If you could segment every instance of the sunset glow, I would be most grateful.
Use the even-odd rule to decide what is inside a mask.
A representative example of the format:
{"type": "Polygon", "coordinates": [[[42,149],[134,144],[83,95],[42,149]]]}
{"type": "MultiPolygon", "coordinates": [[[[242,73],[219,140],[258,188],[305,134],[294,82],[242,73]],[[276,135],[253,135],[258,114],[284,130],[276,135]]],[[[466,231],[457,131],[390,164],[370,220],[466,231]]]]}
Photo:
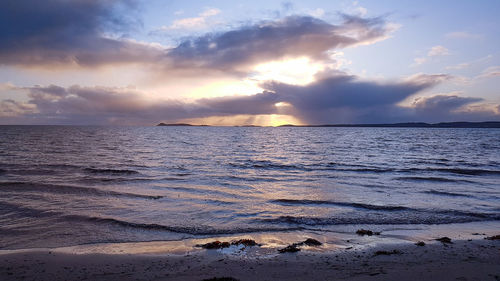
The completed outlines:
{"type": "Polygon", "coordinates": [[[240,4],[226,2],[167,1],[72,1],[50,0],[54,3],[41,8],[38,4],[12,4],[0,13],[9,22],[0,30],[3,39],[0,48],[0,124],[45,124],[150,125],[162,122],[173,123],[189,120],[211,125],[257,125],[275,126],[283,123],[312,124],[468,121],[499,120],[500,98],[498,94],[499,40],[497,34],[498,18],[492,13],[499,4],[493,1],[486,4],[463,3],[450,11],[447,4],[417,6],[403,1],[390,1],[383,5],[366,1],[329,2],[320,0],[309,3],[271,1],[240,4]],[[53,20],[38,22],[37,18],[49,18],[53,20]],[[482,17],[472,16],[471,10],[482,17]]]}
{"type": "Polygon", "coordinates": [[[310,60],[309,58],[304,57],[302,58],[292,59],[281,61],[273,61],[257,65],[254,69],[257,73],[253,78],[259,81],[277,81],[289,84],[298,85],[307,85],[315,80],[314,75],[326,68],[321,64],[310,60]]]}

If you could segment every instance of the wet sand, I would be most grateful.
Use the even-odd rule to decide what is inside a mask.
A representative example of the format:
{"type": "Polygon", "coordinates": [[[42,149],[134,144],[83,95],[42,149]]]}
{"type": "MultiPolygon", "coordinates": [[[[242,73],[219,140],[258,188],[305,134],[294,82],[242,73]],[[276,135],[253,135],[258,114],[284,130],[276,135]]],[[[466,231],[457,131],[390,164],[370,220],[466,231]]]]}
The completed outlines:
{"type": "Polygon", "coordinates": [[[339,233],[319,235],[312,233],[291,233],[246,235],[242,238],[252,238],[263,245],[247,247],[240,245],[222,249],[206,250],[194,245],[216,240],[231,241],[241,237],[235,236],[168,242],[153,242],[88,245],[50,249],[0,251],[0,280],[200,280],[227,277],[243,280],[500,280],[500,240],[488,240],[484,237],[500,234],[490,230],[486,233],[449,233],[453,243],[443,243],[430,236],[422,240],[425,246],[418,246],[414,243],[422,237],[408,237],[404,239],[395,234],[385,234],[369,236],[339,233]],[[286,244],[303,241],[304,237],[311,237],[323,242],[321,246],[300,246],[301,251],[294,253],[279,253],[278,249],[283,248],[286,244]]]}

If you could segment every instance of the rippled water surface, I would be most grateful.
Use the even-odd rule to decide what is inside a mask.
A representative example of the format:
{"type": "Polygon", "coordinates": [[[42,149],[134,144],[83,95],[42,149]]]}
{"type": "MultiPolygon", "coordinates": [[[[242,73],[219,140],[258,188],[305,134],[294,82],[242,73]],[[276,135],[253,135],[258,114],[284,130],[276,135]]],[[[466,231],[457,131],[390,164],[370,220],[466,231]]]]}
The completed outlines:
{"type": "Polygon", "coordinates": [[[268,231],[313,230],[320,231],[352,225],[394,225],[439,224],[495,220],[500,220],[500,129],[349,128],[167,127],[120,127],[0,126],[0,249],[46,247],[105,242],[172,240],[203,236],[268,231]]]}

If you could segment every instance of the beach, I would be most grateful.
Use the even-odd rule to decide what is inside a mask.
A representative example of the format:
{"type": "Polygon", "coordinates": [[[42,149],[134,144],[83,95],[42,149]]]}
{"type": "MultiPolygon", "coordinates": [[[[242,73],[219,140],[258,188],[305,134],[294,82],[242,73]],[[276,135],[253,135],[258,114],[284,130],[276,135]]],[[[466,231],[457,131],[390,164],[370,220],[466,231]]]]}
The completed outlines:
{"type": "Polygon", "coordinates": [[[353,233],[324,233],[320,235],[302,232],[282,233],[262,233],[253,235],[220,237],[179,241],[161,241],[151,242],[83,245],[51,249],[33,249],[0,251],[0,280],[202,280],[216,278],[235,278],[222,280],[491,280],[500,280],[500,241],[484,239],[498,234],[498,223],[486,225],[481,233],[470,233],[479,226],[473,223],[445,227],[441,226],[431,227],[423,231],[413,231],[414,236],[408,236],[408,231],[397,231],[363,236],[353,233]],[[236,245],[220,249],[204,249],[196,246],[215,241],[235,241],[239,239],[253,239],[261,245],[252,246],[236,245]],[[323,244],[316,246],[300,245],[300,251],[291,253],[279,253],[285,246],[312,237],[323,244]],[[437,236],[447,233],[452,243],[437,241],[437,236]],[[425,242],[423,246],[416,245],[417,242],[425,242]]]}

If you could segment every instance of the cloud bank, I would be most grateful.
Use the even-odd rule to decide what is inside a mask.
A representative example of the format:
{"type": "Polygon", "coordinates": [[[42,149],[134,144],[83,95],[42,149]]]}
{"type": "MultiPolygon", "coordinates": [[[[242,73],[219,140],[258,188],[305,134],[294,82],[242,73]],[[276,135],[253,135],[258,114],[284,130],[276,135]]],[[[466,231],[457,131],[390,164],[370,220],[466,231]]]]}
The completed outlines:
{"type": "Polygon", "coordinates": [[[323,78],[306,86],[301,86],[272,82],[263,85],[267,90],[259,94],[248,96],[237,96],[199,99],[193,102],[182,102],[174,100],[153,101],[144,99],[141,92],[125,88],[86,87],[74,86],[66,88],[57,86],[21,88],[17,90],[27,91],[30,99],[26,102],[3,101],[0,105],[0,115],[10,122],[36,124],[153,124],[159,121],[169,121],[174,122],[189,118],[198,118],[221,116],[275,114],[292,115],[297,117],[307,124],[366,123],[400,122],[405,121],[453,121],[486,118],[499,121],[500,117],[498,110],[483,109],[468,110],[463,107],[481,100],[480,99],[441,95],[416,99],[412,107],[404,107],[397,105],[401,101],[446,79],[443,75],[425,75],[417,76],[401,82],[384,84],[368,81],[361,81],[355,77],[343,74],[338,75],[323,78]]]}
{"type": "MultiPolygon", "coordinates": [[[[136,41],[122,37],[130,29],[140,27],[140,21],[123,15],[129,14],[119,11],[136,9],[135,1],[99,0],[49,0],[45,1],[31,0],[21,1],[7,0],[0,11],[0,65],[39,66],[55,65],[65,67],[93,67],[128,63],[141,64],[162,71],[166,74],[188,70],[211,69],[229,72],[248,71],[254,64],[291,57],[307,56],[311,58],[325,60],[329,59],[327,52],[334,49],[370,43],[386,38],[391,30],[382,18],[364,18],[344,15],[342,24],[336,25],[308,16],[291,16],[275,21],[265,21],[224,32],[212,33],[183,40],[176,47],[168,48],[136,41]]],[[[202,18],[215,15],[219,10],[210,9],[201,14],[202,18]]]]}
{"type": "Polygon", "coordinates": [[[321,20],[307,16],[290,16],[278,21],[263,22],[252,26],[244,26],[239,29],[217,34],[209,34],[199,37],[186,40],[168,52],[168,59],[177,68],[190,68],[217,69],[227,71],[247,70],[252,66],[263,62],[303,56],[318,60],[331,60],[327,52],[335,49],[371,43],[381,40],[387,37],[391,30],[382,18],[375,18],[365,19],[357,17],[344,15],[344,22],[339,25],[333,25],[321,20]]]}

